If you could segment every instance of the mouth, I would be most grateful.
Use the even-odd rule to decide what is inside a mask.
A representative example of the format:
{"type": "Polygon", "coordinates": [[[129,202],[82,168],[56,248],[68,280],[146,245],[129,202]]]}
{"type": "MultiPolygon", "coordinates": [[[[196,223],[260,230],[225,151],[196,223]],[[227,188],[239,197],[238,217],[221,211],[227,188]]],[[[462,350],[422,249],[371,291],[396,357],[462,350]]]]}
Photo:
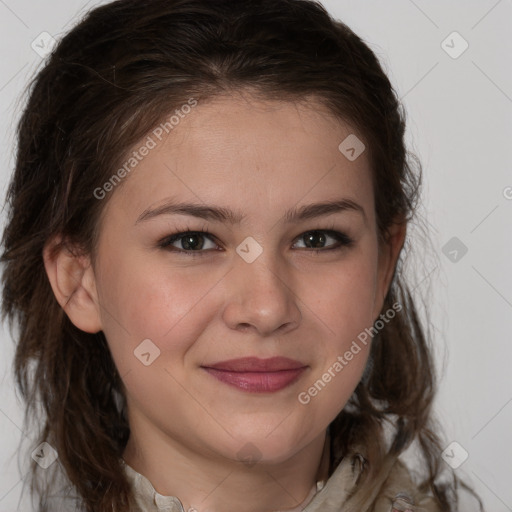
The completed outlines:
{"type": "Polygon", "coordinates": [[[276,392],[294,383],[308,367],[308,366],[298,361],[282,357],[276,357],[268,359],[261,359],[254,357],[237,359],[201,366],[207,372],[213,377],[222,382],[245,392],[260,393],[267,393],[276,392]]]}

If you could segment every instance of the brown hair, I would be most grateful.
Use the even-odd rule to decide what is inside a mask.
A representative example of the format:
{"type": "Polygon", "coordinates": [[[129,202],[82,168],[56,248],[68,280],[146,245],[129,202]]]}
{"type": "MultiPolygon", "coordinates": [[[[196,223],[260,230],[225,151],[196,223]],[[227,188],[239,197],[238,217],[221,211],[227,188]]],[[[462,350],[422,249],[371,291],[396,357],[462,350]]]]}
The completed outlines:
{"type": "MultiPolygon", "coordinates": [[[[319,3],[307,0],[120,0],[94,9],[61,40],[31,84],[29,97],[17,129],[16,167],[7,194],[8,219],[3,238],[3,317],[18,327],[15,366],[17,384],[26,403],[26,420],[41,417],[38,442],[47,441],[58,451],[60,466],[87,512],[128,511],[132,497],[119,460],[129,436],[122,385],[103,333],[90,334],[75,328],[55,299],[42,261],[43,247],[59,233],[63,242],[94,257],[102,209],[109,197],[100,202],[92,192],[106,183],[130,149],[175,109],[193,97],[201,102],[218,95],[247,90],[264,98],[293,101],[315,98],[333,114],[351,124],[364,138],[372,166],[379,239],[385,240],[387,230],[395,220],[412,220],[421,185],[421,165],[404,147],[405,113],[392,86],[372,50],[342,22],[333,20],[319,3]]],[[[368,471],[364,483],[369,486],[385,458],[384,424],[394,428],[389,454],[401,454],[415,441],[423,458],[424,479],[418,488],[432,493],[444,511],[456,510],[457,477],[441,484],[440,442],[430,419],[436,381],[429,341],[408,288],[397,266],[383,311],[398,301],[403,307],[373,339],[367,370],[346,407],[329,427],[333,446],[330,475],[344,454],[354,446],[365,446],[368,471]]],[[[39,511],[48,510],[49,483],[37,483],[37,464],[32,464],[31,490],[39,495],[39,511]]]]}

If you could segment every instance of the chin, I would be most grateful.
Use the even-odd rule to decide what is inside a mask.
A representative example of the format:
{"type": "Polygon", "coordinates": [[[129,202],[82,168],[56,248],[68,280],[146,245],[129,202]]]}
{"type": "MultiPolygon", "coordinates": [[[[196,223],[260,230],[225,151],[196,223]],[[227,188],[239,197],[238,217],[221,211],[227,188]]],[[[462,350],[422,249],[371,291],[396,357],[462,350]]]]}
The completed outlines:
{"type": "MultiPolygon", "coordinates": [[[[269,428],[267,423],[265,427],[257,428],[253,425],[250,427],[238,429],[230,429],[230,433],[234,436],[228,440],[229,446],[225,446],[224,455],[232,460],[244,462],[249,465],[257,463],[279,464],[291,458],[304,446],[314,439],[308,439],[312,431],[304,432],[303,427],[298,431],[291,431],[289,426],[283,422],[280,426],[279,423],[269,428]]],[[[215,448],[219,449],[218,443],[215,448]]]]}

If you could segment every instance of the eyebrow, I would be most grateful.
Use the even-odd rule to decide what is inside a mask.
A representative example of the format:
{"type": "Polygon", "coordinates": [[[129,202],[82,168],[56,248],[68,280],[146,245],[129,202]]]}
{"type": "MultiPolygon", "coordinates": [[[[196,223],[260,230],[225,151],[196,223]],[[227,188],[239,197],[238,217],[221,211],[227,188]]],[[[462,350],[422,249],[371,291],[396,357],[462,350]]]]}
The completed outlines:
{"type": "MultiPolygon", "coordinates": [[[[159,207],[146,209],[136,220],[135,224],[152,219],[161,215],[170,215],[174,214],[191,216],[216,222],[227,222],[234,225],[239,224],[247,217],[239,211],[234,211],[226,208],[214,206],[206,206],[202,204],[176,202],[171,199],[159,207]]],[[[309,219],[341,212],[350,211],[358,213],[363,217],[365,223],[367,223],[367,218],[364,208],[353,200],[346,198],[341,199],[321,202],[294,208],[287,210],[283,217],[285,223],[296,223],[309,219]]]]}

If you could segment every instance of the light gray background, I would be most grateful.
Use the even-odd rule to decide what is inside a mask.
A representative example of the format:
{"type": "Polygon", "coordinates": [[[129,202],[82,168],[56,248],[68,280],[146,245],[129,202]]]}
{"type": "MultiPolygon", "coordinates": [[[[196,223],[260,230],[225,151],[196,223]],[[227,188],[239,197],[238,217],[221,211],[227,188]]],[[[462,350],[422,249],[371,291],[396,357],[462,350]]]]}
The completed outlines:
{"type": "MultiPolygon", "coordinates": [[[[436,354],[442,377],[435,410],[445,429],[445,446],[456,440],[470,455],[457,470],[482,496],[487,510],[497,512],[512,511],[512,346],[510,332],[512,325],[512,273],[511,268],[512,228],[512,176],[511,169],[512,117],[512,6],[510,0],[471,1],[411,0],[373,1],[325,0],[321,3],[369,43],[384,65],[408,112],[408,139],[411,149],[421,158],[425,174],[422,213],[430,229],[431,249],[423,249],[423,236],[412,228],[411,247],[417,247],[408,263],[415,296],[429,299],[436,340],[436,354]],[[466,51],[454,59],[442,47],[442,42],[455,30],[470,44],[466,51]],[[454,236],[469,249],[455,261],[449,242],[454,236]]],[[[44,2],[25,0],[0,0],[1,59],[0,90],[0,180],[3,199],[13,164],[13,130],[20,113],[20,93],[43,61],[30,45],[44,31],[59,39],[86,9],[104,2],[77,0],[51,0],[44,2]]],[[[16,453],[22,434],[22,409],[16,398],[12,374],[13,341],[2,325],[0,432],[0,512],[18,510],[22,483],[16,453]]],[[[453,53],[462,48],[460,40],[447,39],[453,53]]],[[[28,501],[24,497],[19,510],[30,511],[28,501]]]]}

